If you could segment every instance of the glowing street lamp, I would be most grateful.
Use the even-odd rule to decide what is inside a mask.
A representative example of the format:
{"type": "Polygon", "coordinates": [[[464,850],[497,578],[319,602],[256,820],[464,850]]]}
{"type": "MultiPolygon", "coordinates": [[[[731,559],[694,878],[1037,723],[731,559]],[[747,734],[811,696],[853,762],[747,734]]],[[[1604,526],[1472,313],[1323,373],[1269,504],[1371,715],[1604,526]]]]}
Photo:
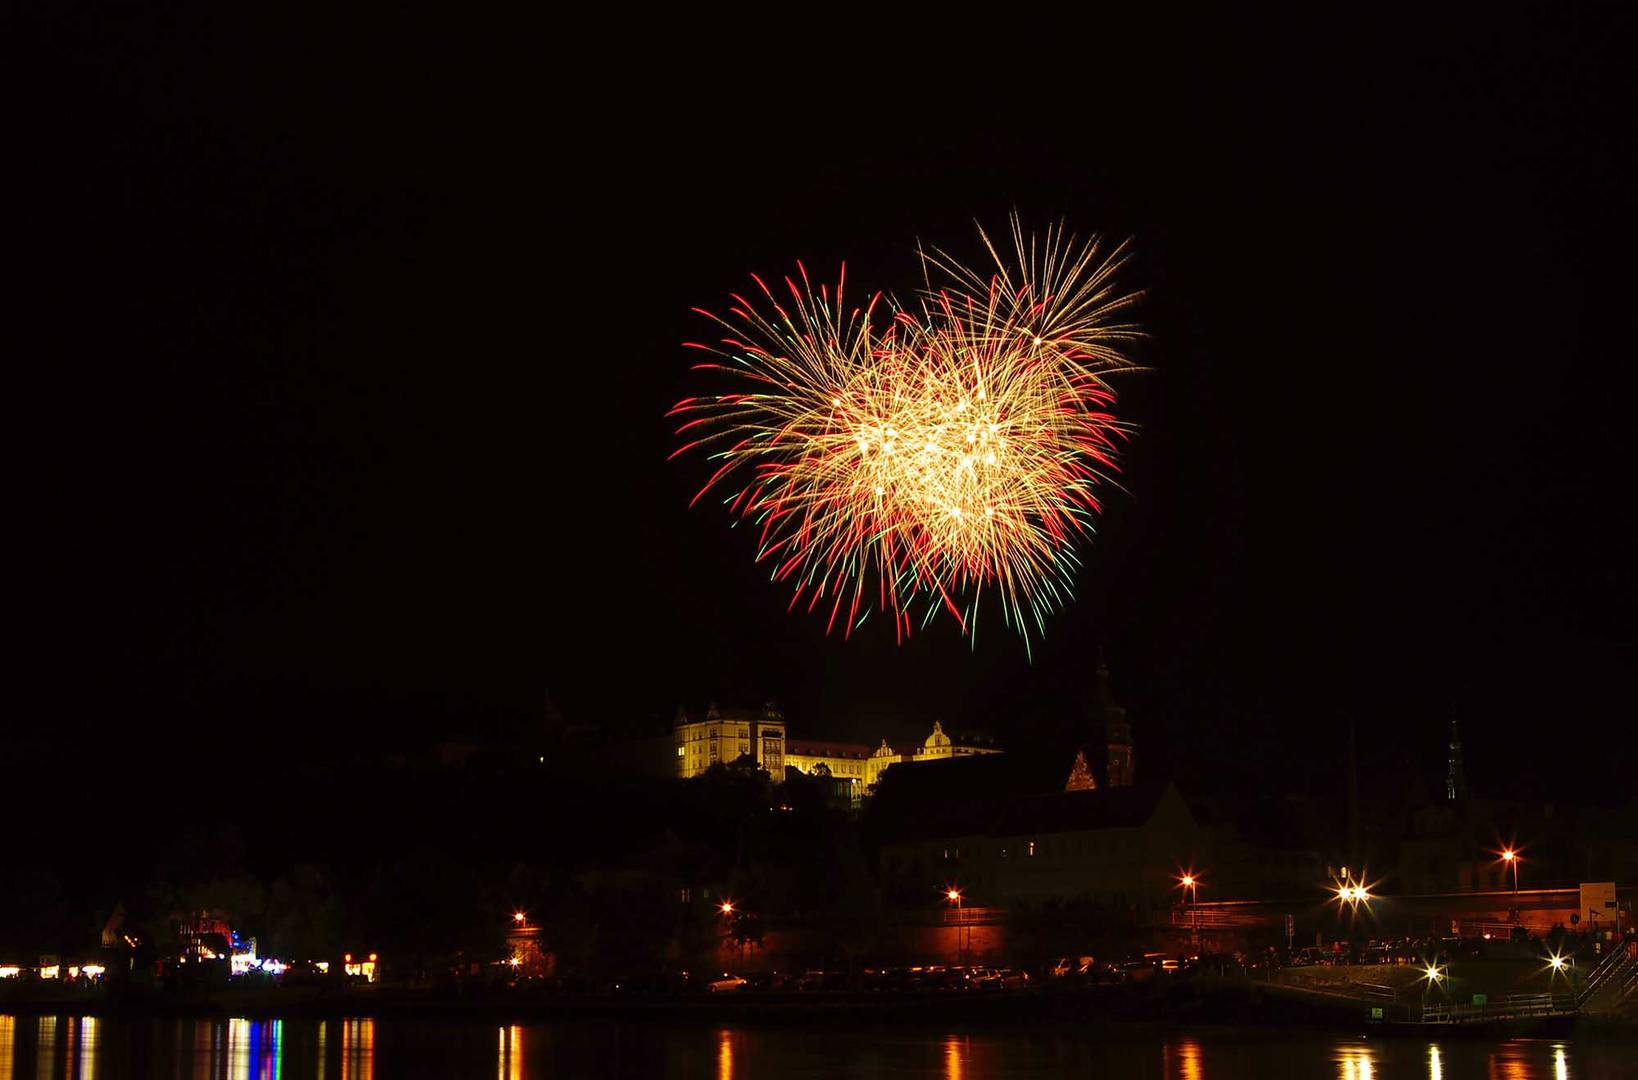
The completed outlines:
{"type": "Polygon", "coordinates": [[[1199,881],[1196,875],[1191,871],[1182,874],[1179,879],[1179,886],[1184,890],[1189,908],[1191,932],[1191,944],[1198,948],[1198,919],[1197,892],[1199,881]]]}
{"type": "Polygon", "coordinates": [[[725,900],[719,907],[721,914],[725,916],[730,916],[735,912],[734,904],[730,901],[725,900]]]}
{"type": "Polygon", "coordinates": [[[1363,883],[1363,878],[1354,878],[1350,873],[1347,867],[1343,867],[1336,887],[1337,897],[1340,902],[1357,906],[1361,902],[1369,901],[1372,897],[1367,888],[1363,883]]]}
{"type": "Polygon", "coordinates": [[[522,911],[515,911],[512,916],[514,923],[520,925],[524,924],[526,920],[526,914],[522,911]]]}
{"type": "Polygon", "coordinates": [[[1424,985],[1422,991],[1422,1002],[1424,1010],[1426,1006],[1428,988],[1435,986],[1440,986],[1447,975],[1437,964],[1427,964],[1421,975],[1424,985]]]}
{"type": "Polygon", "coordinates": [[[958,959],[958,965],[965,965],[965,946],[963,938],[965,926],[961,907],[963,896],[958,887],[948,887],[945,896],[946,900],[954,905],[957,917],[958,959]]]}
{"type": "Polygon", "coordinates": [[[1521,860],[1518,854],[1514,849],[1509,847],[1501,851],[1500,856],[1503,861],[1511,866],[1513,876],[1514,892],[1516,896],[1519,890],[1518,879],[1518,867],[1521,860]]]}

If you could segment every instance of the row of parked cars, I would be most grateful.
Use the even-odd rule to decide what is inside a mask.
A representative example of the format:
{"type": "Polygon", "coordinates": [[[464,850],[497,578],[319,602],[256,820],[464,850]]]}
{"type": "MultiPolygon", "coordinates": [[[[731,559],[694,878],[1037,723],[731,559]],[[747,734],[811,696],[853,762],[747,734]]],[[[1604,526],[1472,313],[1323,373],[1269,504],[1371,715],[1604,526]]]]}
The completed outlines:
{"type": "Polygon", "coordinates": [[[1443,963],[1453,959],[1471,958],[1482,954],[1485,943],[1483,939],[1441,938],[1426,938],[1374,939],[1361,943],[1345,944],[1341,947],[1308,947],[1293,949],[1270,948],[1262,955],[1248,959],[1247,966],[1276,968],[1342,964],[1416,965],[1431,962],[1443,963]]]}
{"type": "Polygon", "coordinates": [[[1104,962],[1087,955],[1059,957],[1041,966],[1034,977],[1026,969],[968,965],[929,965],[871,968],[848,972],[813,969],[792,972],[699,974],[686,972],[640,978],[620,978],[600,989],[617,995],[704,992],[716,994],[773,992],[778,993],[941,991],[993,991],[1022,989],[1044,981],[1115,985],[1184,973],[1216,961],[1218,957],[1180,956],[1150,951],[1104,962]]]}
{"type": "Polygon", "coordinates": [[[760,975],[741,975],[726,973],[708,983],[707,990],[713,993],[729,993],[745,991],[806,992],[843,991],[866,992],[924,991],[992,991],[1024,988],[1030,984],[1030,974],[1019,969],[972,966],[929,965],[899,968],[866,969],[853,974],[812,970],[799,973],[775,973],[760,975]]]}
{"type": "Polygon", "coordinates": [[[1160,952],[1148,952],[1110,961],[1097,961],[1093,956],[1061,957],[1049,963],[1043,971],[1048,978],[1105,984],[1139,981],[1158,975],[1171,975],[1191,970],[1201,958],[1197,956],[1176,956],[1160,952]]]}

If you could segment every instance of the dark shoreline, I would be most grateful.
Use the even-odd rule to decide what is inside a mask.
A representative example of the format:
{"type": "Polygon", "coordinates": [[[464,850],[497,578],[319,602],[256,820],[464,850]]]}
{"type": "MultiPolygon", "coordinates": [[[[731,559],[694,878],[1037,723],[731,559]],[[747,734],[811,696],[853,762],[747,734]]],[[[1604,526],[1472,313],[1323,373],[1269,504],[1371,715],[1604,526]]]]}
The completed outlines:
{"type": "Polygon", "coordinates": [[[1638,1037],[1638,1027],[1566,1017],[1540,1021],[1430,1027],[1369,1021],[1362,1003],[1319,1000],[1242,984],[1191,984],[1162,990],[1111,988],[1012,991],[990,994],[936,992],[880,994],[852,993],[695,995],[607,998],[488,993],[458,995],[388,989],[363,991],[284,989],[183,994],[12,994],[0,996],[0,1012],[22,1015],[71,1014],[129,1018],[377,1018],[474,1019],[500,1023],[572,1020],[678,1024],[746,1023],[857,1026],[956,1023],[981,1027],[1072,1024],[1135,1030],[1184,1026],[1256,1031],[1351,1031],[1363,1034],[1454,1038],[1599,1032],[1618,1037],[1638,1037]]]}

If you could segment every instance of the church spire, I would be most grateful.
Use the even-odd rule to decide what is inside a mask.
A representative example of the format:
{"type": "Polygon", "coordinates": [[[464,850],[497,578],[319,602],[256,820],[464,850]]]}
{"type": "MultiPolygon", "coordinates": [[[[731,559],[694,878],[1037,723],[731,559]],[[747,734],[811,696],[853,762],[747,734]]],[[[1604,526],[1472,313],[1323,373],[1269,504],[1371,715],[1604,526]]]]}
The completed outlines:
{"type": "Polygon", "coordinates": [[[1094,696],[1095,724],[1101,726],[1106,748],[1106,782],[1109,787],[1130,786],[1134,781],[1134,764],[1131,732],[1125,709],[1116,702],[1109,684],[1109,669],[1100,643],[1099,649],[1094,696]]]}
{"type": "Polygon", "coordinates": [[[1446,796],[1449,803],[1467,799],[1467,791],[1462,752],[1462,745],[1459,733],[1459,721],[1453,718],[1451,724],[1451,729],[1447,763],[1446,796]]]}

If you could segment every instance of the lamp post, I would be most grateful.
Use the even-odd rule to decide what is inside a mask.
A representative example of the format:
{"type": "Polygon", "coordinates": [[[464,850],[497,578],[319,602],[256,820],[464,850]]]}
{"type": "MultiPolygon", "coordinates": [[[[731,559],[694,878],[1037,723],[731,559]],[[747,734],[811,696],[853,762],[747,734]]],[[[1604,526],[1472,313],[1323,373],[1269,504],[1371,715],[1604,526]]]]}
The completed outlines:
{"type": "Polygon", "coordinates": [[[1180,885],[1185,891],[1189,908],[1191,932],[1191,947],[1198,950],[1199,945],[1197,895],[1198,880],[1192,872],[1183,874],[1180,880],[1180,885]]]}
{"type": "Polygon", "coordinates": [[[742,952],[743,944],[736,932],[734,921],[736,910],[734,903],[730,900],[724,900],[719,906],[719,911],[724,921],[725,929],[725,934],[733,940],[736,946],[736,968],[742,966],[743,960],[742,952]]]}
{"type": "Polygon", "coordinates": [[[958,966],[965,966],[965,947],[963,939],[964,927],[964,919],[962,913],[962,892],[956,888],[949,888],[946,893],[946,900],[954,904],[957,918],[958,966]]]}
{"type": "Polygon", "coordinates": [[[1440,984],[1444,974],[1436,964],[1428,964],[1425,969],[1423,977],[1425,981],[1422,993],[1422,1008],[1425,1014],[1428,989],[1432,986],[1440,984]]]}
{"type": "Polygon", "coordinates": [[[1503,861],[1511,866],[1513,878],[1513,890],[1516,898],[1519,890],[1518,879],[1518,867],[1520,860],[1516,851],[1510,847],[1501,851],[1501,857],[1503,861]]]}

